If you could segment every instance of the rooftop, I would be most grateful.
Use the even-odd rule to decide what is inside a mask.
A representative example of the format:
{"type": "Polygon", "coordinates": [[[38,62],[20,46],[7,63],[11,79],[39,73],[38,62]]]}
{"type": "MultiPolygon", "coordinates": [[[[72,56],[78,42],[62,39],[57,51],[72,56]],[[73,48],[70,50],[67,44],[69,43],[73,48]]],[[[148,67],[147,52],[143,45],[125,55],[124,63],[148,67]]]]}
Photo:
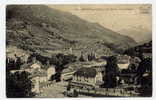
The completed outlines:
{"type": "Polygon", "coordinates": [[[92,68],[88,68],[84,67],[79,69],[73,74],[77,76],[87,77],[91,77],[91,78],[95,77],[97,73],[96,70],[97,69],[92,68]]]}

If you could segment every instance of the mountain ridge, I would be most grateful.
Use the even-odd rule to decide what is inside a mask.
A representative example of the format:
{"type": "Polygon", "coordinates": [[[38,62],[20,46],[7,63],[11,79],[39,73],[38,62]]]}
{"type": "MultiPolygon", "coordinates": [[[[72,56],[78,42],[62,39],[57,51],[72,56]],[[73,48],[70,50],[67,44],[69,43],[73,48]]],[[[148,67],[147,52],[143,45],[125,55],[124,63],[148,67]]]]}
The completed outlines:
{"type": "MultiPolygon", "coordinates": [[[[96,43],[99,42],[103,43],[104,47],[102,48],[111,49],[112,49],[104,44],[112,44],[114,45],[113,49],[120,49],[126,49],[137,44],[136,43],[135,41],[129,37],[121,35],[109,29],[103,27],[97,23],[91,23],[84,20],[76,16],[69,13],[50,8],[46,6],[36,5],[9,5],[6,12],[7,18],[7,45],[14,45],[20,48],[24,49],[28,49],[34,51],[38,50],[39,51],[58,49],[62,49],[67,47],[71,47],[79,49],[80,48],[84,49],[84,48],[96,43]]],[[[114,51],[116,50],[111,50],[114,51]]]]}

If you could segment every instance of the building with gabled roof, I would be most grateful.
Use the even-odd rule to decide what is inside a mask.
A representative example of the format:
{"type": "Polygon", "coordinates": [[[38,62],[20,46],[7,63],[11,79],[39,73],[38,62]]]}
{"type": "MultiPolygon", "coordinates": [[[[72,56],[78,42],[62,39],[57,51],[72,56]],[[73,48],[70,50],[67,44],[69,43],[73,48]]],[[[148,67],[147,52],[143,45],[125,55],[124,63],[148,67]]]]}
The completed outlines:
{"type": "Polygon", "coordinates": [[[79,69],[73,74],[73,78],[72,82],[76,82],[77,84],[80,83],[80,84],[84,84],[85,87],[85,84],[94,86],[98,86],[97,87],[101,85],[102,84],[96,84],[98,83],[102,83],[103,82],[102,78],[103,76],[102,75],[102,71],[99,71],[92,67],[83,67],[79,69]]]}

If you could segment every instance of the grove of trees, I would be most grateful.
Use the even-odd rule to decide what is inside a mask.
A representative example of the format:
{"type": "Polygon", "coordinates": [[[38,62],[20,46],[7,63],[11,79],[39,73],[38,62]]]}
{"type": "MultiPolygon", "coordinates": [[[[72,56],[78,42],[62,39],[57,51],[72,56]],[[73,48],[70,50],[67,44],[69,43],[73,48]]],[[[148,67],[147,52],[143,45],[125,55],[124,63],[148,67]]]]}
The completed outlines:
{"type": "Polygon", "coordinates": [[[25,72],[15,72],[14,74],[7,72],[6,81],[6,94],[8,98],[26,98],[33,97],[35,94],[30,90],[34,87],[33,86],[31,79],[29,77],[29,73],[24,71],[25,72]]]}

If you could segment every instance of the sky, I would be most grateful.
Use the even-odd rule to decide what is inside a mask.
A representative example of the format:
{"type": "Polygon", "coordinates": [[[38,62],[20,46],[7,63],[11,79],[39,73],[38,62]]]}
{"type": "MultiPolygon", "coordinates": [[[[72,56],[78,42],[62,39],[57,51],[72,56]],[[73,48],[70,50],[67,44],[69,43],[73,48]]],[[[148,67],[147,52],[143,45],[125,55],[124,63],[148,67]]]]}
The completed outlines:
{"type": "Polygon", "coordinates": [[[104,27],[108,28],[123,35],[129,36],[133,38],[134,40],[138,42],[142,42],[148,40],[150,40],[152,37],[152,8],[150,4],[133,4],[129,5],[123,4],[99,4],[95,5],[91,4],[86,5],[82,4],[76,5],[48,5],[49,7],[57,9],[63,11],[73,13],[71,14],[76,15],[83,19],[84,19],[90,22],[97,23],[98,23],[104,27]]]}

